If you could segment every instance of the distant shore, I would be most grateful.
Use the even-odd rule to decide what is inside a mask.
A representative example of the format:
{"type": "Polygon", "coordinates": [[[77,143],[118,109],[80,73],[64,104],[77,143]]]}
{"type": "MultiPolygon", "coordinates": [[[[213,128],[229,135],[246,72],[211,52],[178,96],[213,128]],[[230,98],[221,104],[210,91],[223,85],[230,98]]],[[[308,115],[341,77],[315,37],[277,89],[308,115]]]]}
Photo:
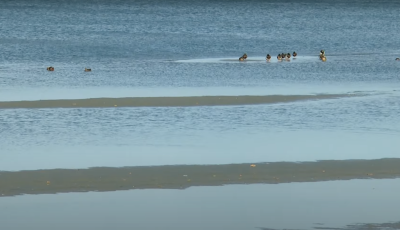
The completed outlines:
{"type": "Polygon", "coordinates": [[[181,165],[159,166],[144,166],[113,168],[109,167],[97,167],[85,169],[57,169],[18,171],[13,172],[5,171],[0,171],[0,197],[28,194],[48,194],[72,192],[107,191],[138,189],[183,189],[193,186],[218,186],[230,184],[250,184],[259,183],[274,184],[296,182],[311,182],[336,180],[396,178],[400,177],[400,158],[393,159],[361,160],[329,160],[313,162],[285,162],[230,164],[224,165],[181,165]]]}
{"type": "Polygon", "coordinates": [[[9,108],[13,109],[20,108],[90,108],[121,107],[157,107],[192,106],[214,106],[237,105],[265,104],[291,102],[306,100],[316,100],[342,98],[348,97],[365,96],[362,94],[320,94],[318,95],[275,95],[253,96],[246,95],[238,96],[202,96],[180,97],[137,97],[115,98],[99,98],[77,99],[63,99],[47,100],[25,101],[0,101],[0,109],[4,109],[9,108]]]}

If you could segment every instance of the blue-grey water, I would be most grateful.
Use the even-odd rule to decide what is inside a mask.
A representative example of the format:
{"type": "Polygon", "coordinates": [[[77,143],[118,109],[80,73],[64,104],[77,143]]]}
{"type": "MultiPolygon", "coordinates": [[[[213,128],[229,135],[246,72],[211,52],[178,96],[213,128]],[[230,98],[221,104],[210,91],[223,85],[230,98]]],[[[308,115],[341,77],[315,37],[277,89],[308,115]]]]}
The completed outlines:
{"type": "MultiPolygon", "coordinates": [[[[13,170],[56,168],[82,168],[94,166],[124,166],[178,164],[215,164],[272,161],[310,161],[326,159],[371,159],[400,156],[400,61],[394,61],[400,54],[400,1],[342,0],[298,0],[276,1],[266,0],[230,1],[92,0],[45,1],[41,0],[1,0],[0,5],[0,101],[106,97],[151,96],[248,95],[285,95],[362,92],[368,96],[326,100],[257,105],[202,107],[27,109],[0,109],[0,170],[13,170]],[[297,51],[299,56],[289,62],[276,60],[277,53],[297,51]],[[321,62],[317,57],[321,49],[326,50],[327,62],[321,62]],[[248,53],[248,62],[236,61],[244,53],[248,53]],[[272,56],[272,62],[265,62],[266,53],[272,56]],[[46,71],[47,66],[55,66],[55,72],[46,71]],[[91,68],[93,72],[84,72],[84,67],[91,68]]],[[[135,226],[142,229],[156,229],[164,226],[182,229],[246,229],[274,227],[306,227],[318,221],[337,226],[350,223],[397,221],[393,213],[398,204],[395,189],[390,187],[397,179],[378,185],[384,193],[373,193],[361,183],[332,182],[327,190],[318,189],[309,184],[249,187],[192,188],[186,191],[140,191],[113,193],[26,196],[22,198],[0,198],[0,220],[11,230],[13,225],[25,229],[24,222],[35,229],[55,229],[84,229],[89,226],[131,227],[131,211],[141,222],[135,226]],[[153,203],[155,197],[159,197],[159,203],[171,201],[164,210],[153,203]],[[243,192],[242,196],[229,197],[232,191],[243,192]],[[37,218],[29,213],[41,213],[46,219],[37,218]],[[142,201],[143,196],[151,202],[148,208],[142,201]],[[165,225],[152,219],[151,215],[164,221],[165,225]],[[319,199],[322,192],[331,198],[319,199]],[[124,212],[111,212],[123,206],[124,212]],[[283,191],[298,191],[305,196],[283,191]],[[98,208],[84,209],[98,203],[98,208]],[[134,197],[138,202],[126,202],[134,197]],[[87,215],[94,210],[103,212],[87,215]],[[86,210],[82,215],[75,210],[86,210]],[[322,191],[318,195],[309,191],[322,191]],[[246,203],[255,194],[256,198],[246,203]],[[108,206],[115,201],[117,206],[108,206]]]]}
{"type": "Polygon", "coordinates": [[[5,170],[48,168],[74,168],[96,166],[106,166],[250,162],[257,161],[279,161],[397,157],[400,141],[400,62],[394,59],[400,55],[400,1],[394,1],[201,1],[42,1],[0,1],[0,101],[105,97],[150,96],[244,95],[299,94],[365,92],[369,95],[364,97],[267,105],[173,108],[42,109],[20,109],[0,110],[0,169],[5,170]],[[299,54],[298,58],[280,63],[275,59],[278,53],[294,51],[299,54]],[[327,62],[322,62],[317,58],[321,48],[327,53],[327,62]],[[244,53],[248,53],[249,61],[243,62],[235,61],[244,53]],[[264,58],[267,52],[274,57],[268,64],[264,58]],[[55,66],[55,72],[46,71],[47,66],[55,66]],[[84,67],[92,68],[92,72],[83,72],[84,67]]]}

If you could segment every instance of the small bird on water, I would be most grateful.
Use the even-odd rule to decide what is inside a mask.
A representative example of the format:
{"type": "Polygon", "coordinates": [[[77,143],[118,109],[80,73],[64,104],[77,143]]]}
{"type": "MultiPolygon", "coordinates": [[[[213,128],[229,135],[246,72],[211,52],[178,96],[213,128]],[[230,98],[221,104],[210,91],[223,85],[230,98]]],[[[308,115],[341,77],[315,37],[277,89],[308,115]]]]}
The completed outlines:
{"type": "Polygon", "coordinates": [[[290,61],[291,55],[292,54],[288,53],[286,55],[286,60],[289,61],[290,61]]]}
{"type": "Polygon", "coordinates": [[[247,59],[247,55],[245,52],[239,59],[239,61],[245,61],[243,60],[247,59]]]}
{"type": "Polygon", "coordinates": [[[325,52],[326,51],[322,50],[320,52],[319,58],[320,56],[320,60],[321,60],[325,62],[326,61],[325,52]]]}

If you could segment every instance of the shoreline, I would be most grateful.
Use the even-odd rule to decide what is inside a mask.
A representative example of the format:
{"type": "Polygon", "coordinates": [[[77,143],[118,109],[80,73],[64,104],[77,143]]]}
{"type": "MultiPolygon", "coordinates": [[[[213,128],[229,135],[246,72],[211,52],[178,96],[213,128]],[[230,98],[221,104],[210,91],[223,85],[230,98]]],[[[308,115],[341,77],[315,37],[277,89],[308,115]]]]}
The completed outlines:
{"type": "Polygon", "coordinates": [[[199,106],[218,106],[241,105],[269,104],[312,100],[333,99],[365,96],[365,94],[319,94],[317,95],[275,95],[253,96],[249,95],[233,96],[199,96],[177,97],[136,97],[114,98],[99,98],[77,99],[64,99],[46,100],[24,101],[0,101],[0,109],[12,109],[35,108],[99,108],[122,107],[176,107],[199,106]]]}
{"type": "Polygon", "coordinates": [[[83,169],[58,169],[17,171],[13,172],[7,171],[0,171],[0,197],[28,194],[50,194],[74,192],[105,191],[112,191],[138,189],[184,189],[194,186],[219,186],[231,184],[275,184],[297,182],[310,182],[359,179],[387,179],[400,177],[400,158],[387,158],[374,160],[326,160],[314,162],[286,162],[252,163],[217,165],[177,165],[155,166],[141,166],[114,168],[110,167],[98,167],[83,169]]]}

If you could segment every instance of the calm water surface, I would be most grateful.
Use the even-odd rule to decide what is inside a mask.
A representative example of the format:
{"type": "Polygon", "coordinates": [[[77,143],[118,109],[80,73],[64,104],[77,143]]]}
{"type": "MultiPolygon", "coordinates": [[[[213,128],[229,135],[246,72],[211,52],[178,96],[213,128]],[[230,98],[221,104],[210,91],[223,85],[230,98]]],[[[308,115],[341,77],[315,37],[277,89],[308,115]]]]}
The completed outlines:
{"type": "Polygon", "coordinates": [[[51,2],[39,1],[1,1],[0,8],[0,101],[102,97],[231,95],[249,95],[339,93],[362,91],[370,94],[366,97],[253,106],[171,108],[145,108],[0,110],[0,170],[12,170],[44,168],[202,163],[228,163],[237,162],[398,157],[400,122],[400,63],[393,60],[400,55],[399,1],[250,1],[211,1],[207,2],[185,1],[73,1],[51,2]],[[298,52],[300,57],[289,62],[276,62],[277,53],[298,52]],[[328,62],[320,62],[317,56],[322,48],[326,51],[328,62]],[[229,61],[237,58],[245,52],[249,55],[248,62],[229,61]],[[268,52],[274,59],[268,63],[263,59],[268,52]],[[55,66],[56,72],[46,72],[46,66],[55,66]],[[82,72],[85,67],[93,68],[91,73],[82,72]]]}
{"type": "Polygon", "coordinates": [[[333,159],[369,159],[398,156],[400,128],[400,101],[397,94],[353,98],[266,105],[209,107],[132,108],[84,109],[17,109],[3,110],[0,117],[0,123],[2,127],[0,143],[3,150],[1,156],[0,167],[5,170],[45,168],[71,168],[95,166],[116,166],[139,165],[234,163],[268,161],[294,161],[333,159]]]}
{"type": "Polygon", "coordinates": [[[215,187],[194,187],[184,190],[134,190],[119,192],[103,192],[75,193],[51,195],[27,195],[16,197],[6,197],[0,198],[0,220],[3,227],[10,230],[31,228],[44,230],[57,228],[61,230],[76,229],[113,229],[116,225],[120,229],[230,229],[234,230],[273,229],[299,229],[330,228],[340,229],[352,224],[382,223],[399,222],[398,215],[400,184],[398,179],[383,179],[381,180],[360,180],[307,183],[297,183],[270,185],[234,185],[215,187]]]}

